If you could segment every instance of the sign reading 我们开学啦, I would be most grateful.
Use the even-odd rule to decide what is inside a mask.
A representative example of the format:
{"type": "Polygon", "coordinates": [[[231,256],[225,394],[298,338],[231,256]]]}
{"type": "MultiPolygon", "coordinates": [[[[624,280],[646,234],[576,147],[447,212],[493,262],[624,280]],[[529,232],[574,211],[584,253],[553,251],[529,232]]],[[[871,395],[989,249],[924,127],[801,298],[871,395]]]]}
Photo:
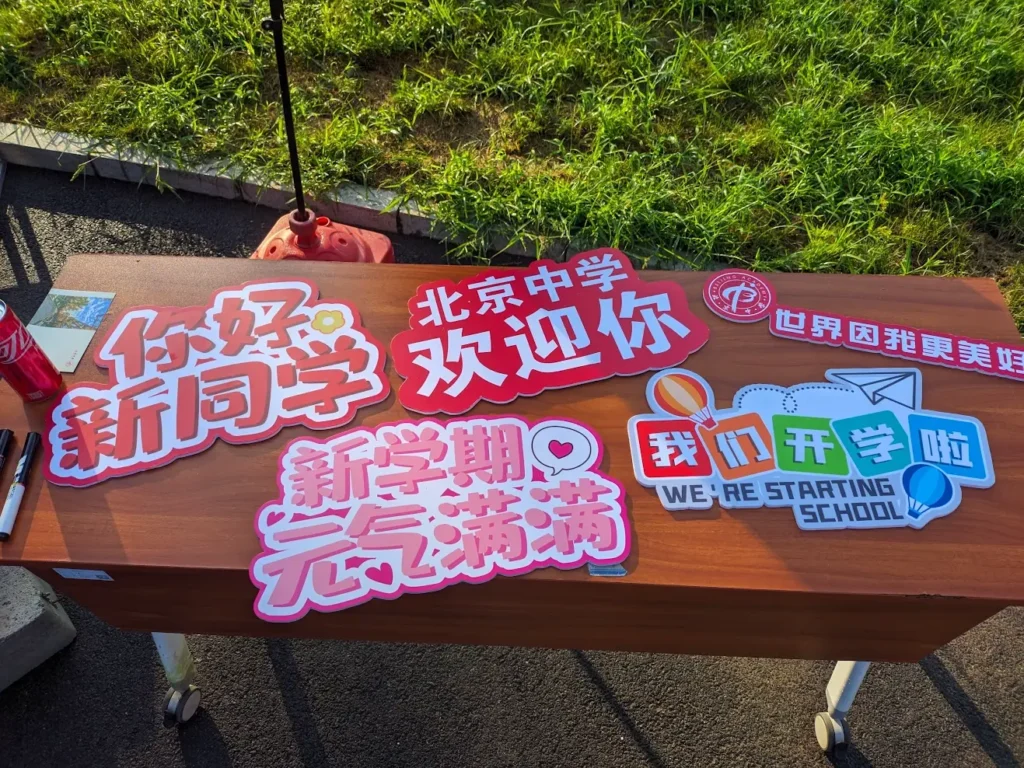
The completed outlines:
{"type": "Polygon", "coordinates": [[[635,475],[642,485],[655,488],[663,506],[670,511],[710,508],[715,503],[725,509],[791,508],[799,527],[806,530],[895,527],[920,528],[935,519],[953,512],[960,504],[962,487],[990,488],[995,479],[985,427],[974,417],[922,409],[920,370],[911,368],[829,369],[825,381],[786,387],[752,384],[737,391],[730,409],[716,410],[712,390],[705,380],[687,369],[661,371],[648,381],[647,399],[654,414],[633,416],[628,426],[635,475]]]}
{"type": "Polygon", "coordinates": [[[631,376],[680,364],[708,340],[708,326],[690,312],[683,287],[671,281],[646,282],[638,278],[625,254],[611,248],[579,253],[564,264],[542,259],[521,270],[489,269],[458,283],[440,281],[421,285],[410,303],[410,329],[395,336],[390,347],[396,370],[405,380],[397,393],[400,404],[419,413],[462,414],[481,401],[504,404],[522,396],[534,396],[545,390],[564,388],[617,376],[631,376]]]}
{"type": "Polygon", "coordinates": [[[515,415],[401,422],[350,430],[325,440],[300,438],[290,443],[281,455],[278,473],[279,497],[260,508],[254,523],[263,549],[250,564],[250,579],[259,591],[253,609],[260,618],[276,622],[296,621],[310,610],[332,613],[376,598],[393,599],[406,593],[435,591],[460,582],[480,583],[499,575],[513,576],[551,565],[560,568],[621,563],[630,551],[630,531],[622,485],[600,471],[602,448],[599,437],[587,426],[559,418],[529,422],[515,415]]]}
{"type": "Polygon", "coordinates": [[[344,302],[319,301],[317,285],[301,278],[257,281],[216,291],[206,305],[189,307],[133,307],[120,316],[94,356],[97,366],[108,369],[108,383],[80,383],[69,388],[51,409],[46,436],[45,476],[50,483],[79,487],[165,465],[181,457],[198,454],[219,439],[235,444],[258,442],[274,435],[285,426],[302,425],[315,429],[337,428],[350,421],[359,407],[383,401],[391,391],[384,372],[385,351],[362,327],[355,309],[344,302]]]}
{"type": "Polygon", "coordinates": [[[891,323],[882,322],[778,304],[774,288],[765,276],[741,269],[729,269],[714,273],[706,280],[703,292],[704,301],[712,312],[729,321],[750,323],[769,318],[770,333],[778,337],[878,354],[884,356],[1020,381],[1024,381],[1024,346],[959,336],[891,323]]]}

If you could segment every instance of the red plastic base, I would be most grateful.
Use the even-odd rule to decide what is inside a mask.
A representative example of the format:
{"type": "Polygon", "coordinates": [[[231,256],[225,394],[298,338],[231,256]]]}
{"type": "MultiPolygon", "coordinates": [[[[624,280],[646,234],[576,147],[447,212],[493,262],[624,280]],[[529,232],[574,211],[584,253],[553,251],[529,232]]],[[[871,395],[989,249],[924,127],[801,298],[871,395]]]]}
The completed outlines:
{"type": "Polygon", "coordinates": [[[308,218],[304,221],[297,220],[295,211],[280,218],[250,258],[267,260],[304,259],[326,261],[374,263],[390,263],[394,261],[393,247],[389,238],[377,233],[345,226],[332,221],[326,217],[317,217],[313,211],[307,209],[308,218]]]}

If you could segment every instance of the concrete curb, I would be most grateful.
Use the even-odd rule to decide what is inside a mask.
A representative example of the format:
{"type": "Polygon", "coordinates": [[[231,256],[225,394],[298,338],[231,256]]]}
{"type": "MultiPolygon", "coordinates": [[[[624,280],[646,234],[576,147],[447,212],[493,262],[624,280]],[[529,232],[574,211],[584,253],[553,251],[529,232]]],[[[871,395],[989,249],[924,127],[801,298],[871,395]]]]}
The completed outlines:
{"type": "MultiPolygon", "coordinates": [[[[262,185],[244,178],[240,170],[232,167],[208,165],[185,169],[164,158],[149,156],[133,150],[117,150],[100,142],[72,134],[12,123],[0,122],[0,161],[29,167],[73,173],[82,173],[108,179],[167,188],[228,199],[240,200],[282,211],[291,210],[293,197],[291,190],[276,184],[262,185]]],[[[316,213],[351,226],[368,228],[390,233],[424,237],[443,242],[451,240],[444,226],[412,200],[400,205],[396,204],[398,195],[390,191],[346,183],[324,198],[310,200],[310,206],[316,213]]],[[[528,258],[535,257],[535,250],[524,243],[509,247],[507,240],[496,238],[491,242],[490,250],[528,258]]],[[[542,257],[563,261],[570,252],[568,244],[557,240],[544,250],[542,257]]]]}
{"type": "MultiPolygon", "coordinates": [[[[184,169],[163,158],[149,156],[130,150],[120,151],[76,135],[22,125],[0,122],[0,159],[13,164],[72,173],[78,172],[114,180],[159,186],[227,199],[236,199],[283,211],[291,209],[292,191],[277,185],[261,185],[243,178],[240,170],[210,166],[184,169]]],[[[312,200],[310,205],[318,213],[345,224],[442,240],[445,236],[443,229],[413,202],[400,207],[395,205],[397,195],[389,191],[349,184],[341,186],[324,199],[312,200]]]]}
{"type": "Polygon", "coordinates": [[[76,631],[50,586],[23,568],[17,567],[0,567],[0,692],[65,647],[76,637],[76,631]]]}

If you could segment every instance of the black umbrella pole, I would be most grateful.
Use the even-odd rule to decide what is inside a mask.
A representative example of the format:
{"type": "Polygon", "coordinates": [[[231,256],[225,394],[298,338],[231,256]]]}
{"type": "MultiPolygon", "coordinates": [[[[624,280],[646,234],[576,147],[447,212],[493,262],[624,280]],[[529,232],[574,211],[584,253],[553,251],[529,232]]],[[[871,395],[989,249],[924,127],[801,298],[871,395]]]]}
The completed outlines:
{"type": "Polygon", "coordinates": [[[304,222],[308,216],[305,206],[297,146],[285,58],[283,31],[284,11],[283,0],[270,0],[271,16],[263,20],[262,27],[265,31],[269,31],[273,34],[277,67],[281,92],[281,99],[293,181],[294,192],[297,205],[296,219],[304,222]]]}

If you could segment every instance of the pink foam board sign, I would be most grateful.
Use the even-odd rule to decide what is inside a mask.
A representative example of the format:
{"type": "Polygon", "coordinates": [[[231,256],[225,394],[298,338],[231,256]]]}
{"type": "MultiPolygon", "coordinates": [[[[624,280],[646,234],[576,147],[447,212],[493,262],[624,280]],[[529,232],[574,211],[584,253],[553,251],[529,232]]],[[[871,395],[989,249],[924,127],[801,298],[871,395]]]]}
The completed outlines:
{"type": "Polygon", "coordinates": [[[460,582],[481,583],[498,575],[515,576],[548,566],[565,569],[622,562],[629,554],[631,537],[622,485],[599,470],[603,447],[598,435],[585,425],[565,419],[544,419],[532,422],[516,415],[400,422],[350,430],[323,440],[304,437],[291,442],[281,455],[278,472],[279,494],[256,513],[255,528],[262,548],[250,566],[250,579],[258,591],[253,610],[263,620],[284,623],[302,618],[308,611],[335,612],[375,599],[395,599],[404,594],[435,591],[460,582]]]}
{"type": "Polygon", "coordinates": [[[301,425],[315,429],[333,429],[350,422],[359,407],[383,401],[391,391],[384,373],[385,349],[362,328],[356,308],[341,301],[319,301],[317,285],[304,279],[278,279],[252,282],[215,291],[206,305],[189,307],[135,307],[123,313],[94,355],[97,366],[108,370],[108,383],[80,383],[69,388],[52,407],[46,432],[45,476],[52,484],[82,487],[164,465],[207,449],[218,439],[234,444],[258,442],[277,434],[284,426],[301,425]]]}
{"type": "Polygon", "coordinates": [[[739,269],[730,269],[712,274],[705,284],[703,294],[706,305],[718,316],[734,322],[756,322],[769,317],[769,330],[775,336],[804,342],[851,349],[899,359],[1016,380],[1024,382],[1024,346],[966,337],[897,324],[881,322],[780,304],[774,288],[765,276],[739,269]]]}
{"type": "Polygon", "coordinates": [[[405,379],[398,392],[400,404],[418,413],[459,415],[483,400],[503,405],[521,396],[534,396],[545,390],[564,388],[617,376],[630,376],[679,364],[708,341],[708,326],[691,313],[682,287],[671,281],[650,282],[639,279],[625,254],[613,249],[601,249],[578,254],[563,264],[541,259],[526,269],[490,269],[458,283],[444,280],[421,285],[410,303],[410,329],[394,336],[391,353],[398,373],[405,379]]]}
{"type": "Polygon", "coordinates": [[[717,503],[723,509],[789,508],[800,528],[807,531],[878,528],[921,528],[959,509],[964,488],[990,488],[996,480],[986,429],[978,419],[965,415],[924,409],[922,375],[918,368],[827,369],[824,382],[808,382],[789,387],[756,382],[738,390],[727,408],[717,403],[709,382],[688,369],[671,369],[652,375],[646,392],[651,412],[630,418],[628,430],[635,476],[641,485],[654,489],[665,510],[705,510],[717,503]]]}

